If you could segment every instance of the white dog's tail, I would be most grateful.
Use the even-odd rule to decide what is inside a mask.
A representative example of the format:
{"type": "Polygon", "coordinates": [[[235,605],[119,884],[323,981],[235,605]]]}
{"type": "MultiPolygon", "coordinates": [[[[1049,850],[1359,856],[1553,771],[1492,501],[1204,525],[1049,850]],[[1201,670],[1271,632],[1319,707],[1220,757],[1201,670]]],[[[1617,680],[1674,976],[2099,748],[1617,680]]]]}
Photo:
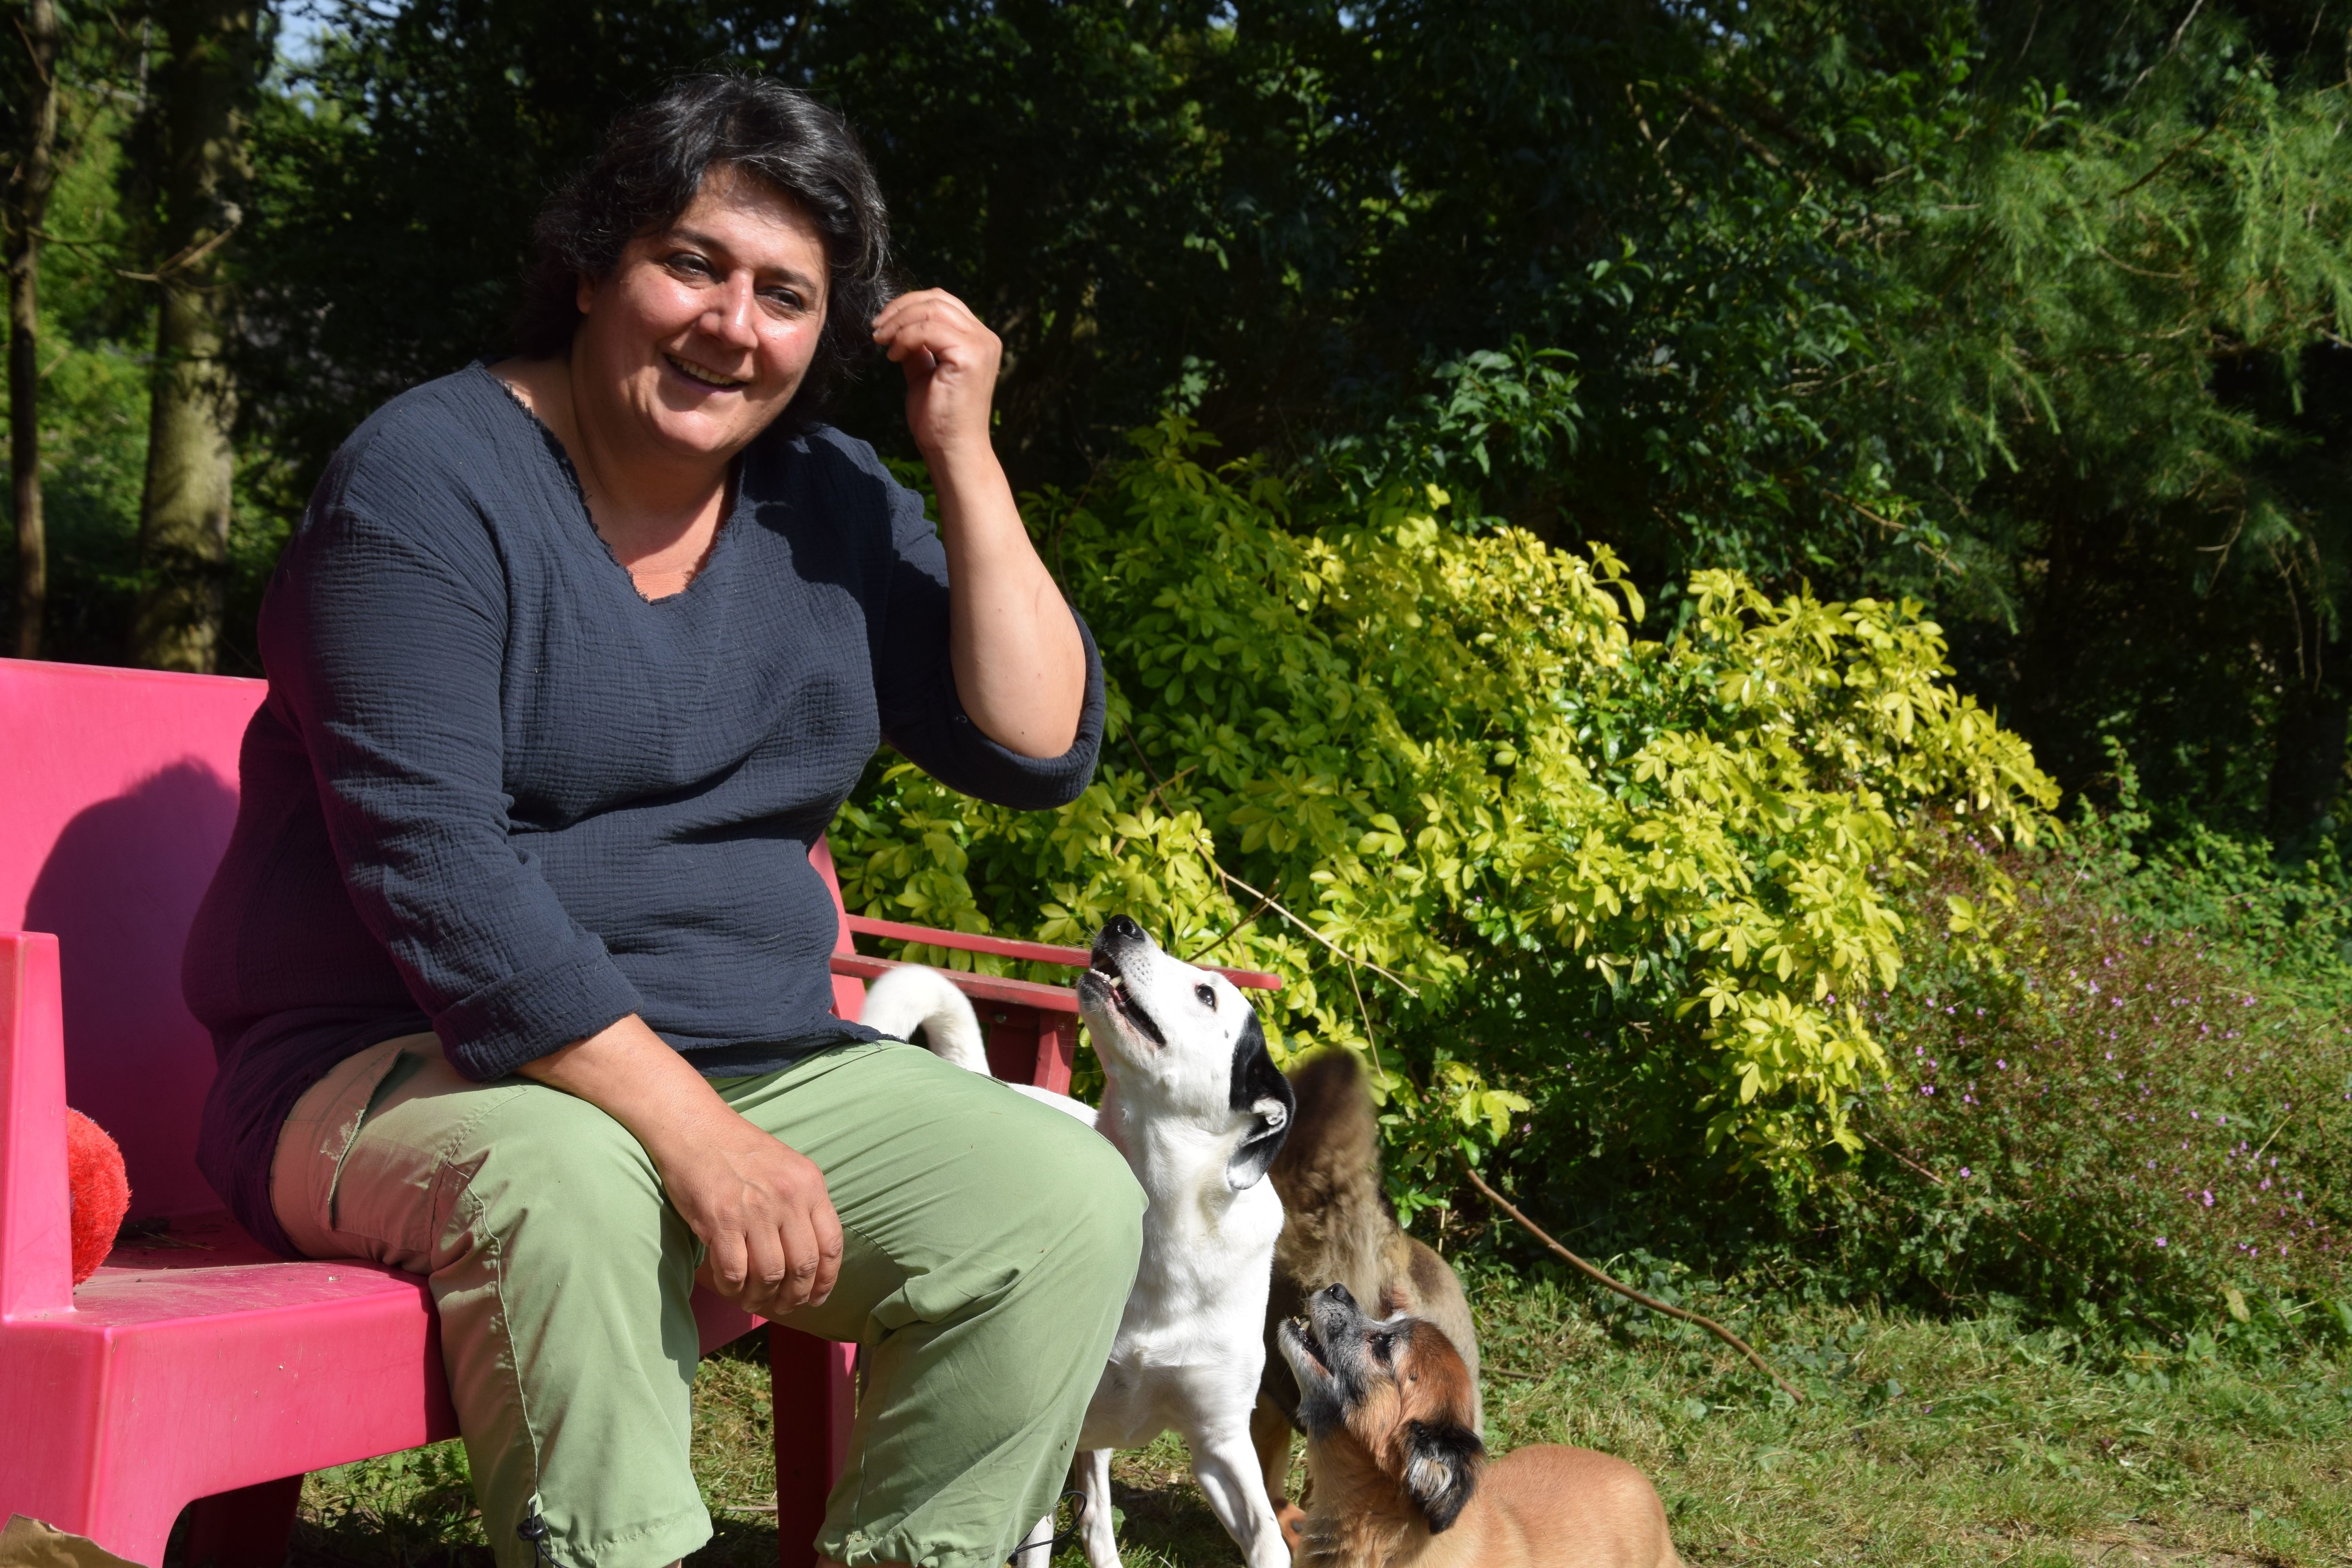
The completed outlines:
{"type": "Polygon", "coordinates": [[[859,1021],[892,1039],[913,1040],[919,1029],[923,1042],[934,1054],[953,1064],[988,1077],[991,1072],[980,1025],[969,999],[938,970],[909,963],[888,970],[869,986],[859,1021]]]}
{"type": "MultiPolygon", "coordinates": [[[[860,1021],[891,1039],[912,1040],[919,1030],[927,1047],[949,1063],[992,1079],[977,1016],[968,998],[940,971],[909,963],[887,971],[869,987],[860,1021]]],[[[1003,1087],[1059,1110],[1093,1128],[1096,1124],[1095,1109],[1067,1096],[1029,1084],[1007,1083],[1003,1087]]]]}

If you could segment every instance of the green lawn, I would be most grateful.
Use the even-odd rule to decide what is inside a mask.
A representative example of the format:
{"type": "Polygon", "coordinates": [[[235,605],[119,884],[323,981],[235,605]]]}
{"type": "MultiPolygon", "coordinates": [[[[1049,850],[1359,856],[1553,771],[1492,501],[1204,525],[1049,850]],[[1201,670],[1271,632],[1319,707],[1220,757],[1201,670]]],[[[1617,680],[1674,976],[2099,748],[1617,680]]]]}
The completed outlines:
{"type": "MultiPolygon", "coordinates": [[[[1827,1310],[1760,1321],[1748,1331],[1811,1395],[1796,1407],[1696,1331],[1638,1315],[1605,1328],[1583,1293],[1487,1282],[1479,1288],[1491,1439],[1499,1450],[1538,1440],[1582,1443],[1628,1457],[1658,1481],[1684,1554],[1694,1563],[2064,1564],[2352,1564],[2352,1365],[2318,1355],[2252,1369],[2181,1358],[2116,1367],[2089,1365],[2065,1334],[2021,1334],[2000,1321],[1939,1322],[1827,1310]]],[[[294,1562],[406,1568],[487,1561],[454,1445],[311,1477],[294,1562]]],[[[697,1468],[720,1531],[697,1563],[772,1564],[774,1550],[764,1366],[725,1355],[706,1363],[698,1387],[697,1468]]],[[[1184,1568],[1239,1561],[1186,1476],[1180,1445],[1166,1439],[1117,1467],[1122,1542],[1129,1568],[1184,1568]]]]}

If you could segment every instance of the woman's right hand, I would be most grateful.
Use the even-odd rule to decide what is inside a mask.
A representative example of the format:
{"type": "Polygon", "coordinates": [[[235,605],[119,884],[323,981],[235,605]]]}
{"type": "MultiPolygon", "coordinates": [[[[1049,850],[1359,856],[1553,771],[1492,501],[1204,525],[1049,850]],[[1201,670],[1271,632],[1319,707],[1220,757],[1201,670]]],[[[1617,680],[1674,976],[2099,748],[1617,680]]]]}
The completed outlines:
{"type": "Polygon", "coordinates": [[[626,1126],[653,1160],[670,1201],[709,1251],[697,1279],[749,1312],[771,1319],[828,1299],[842,1260],[842,1230],[824,1179],[814,1163],[737,1113],[680,1055],[633,1015],[584,1039],[523,1065],[522,1074],[590,1101],[626,1126]]]}
{"type": "Polygon", "coordinates": [[[709,1250],[697,1279],[726,1299],[759,1316],[774,1318],[829,1298],[844,1256],[842,1229],[822,1173],[811,1160],[752,1124],[719,1101],[724,1119],[691,1138],[691,1147],[656,1160],[672,1203],[709,1250]]]}

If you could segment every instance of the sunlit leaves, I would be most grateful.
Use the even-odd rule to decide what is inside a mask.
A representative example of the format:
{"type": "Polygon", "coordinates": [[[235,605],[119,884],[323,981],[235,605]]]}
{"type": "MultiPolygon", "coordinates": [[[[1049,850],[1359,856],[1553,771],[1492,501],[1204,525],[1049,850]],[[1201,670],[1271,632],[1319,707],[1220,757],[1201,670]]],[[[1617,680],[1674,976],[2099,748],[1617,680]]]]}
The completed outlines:
{"type": "MultiPolygon", "coordinates": [[[[1637,640],[1641,600],[1606,550],[1573,556],[1517,531],[1449,527],[1444,493],[1400,486],[1335,516],[1246,464],[1211,469],[1177,418],[1137,436],[1139,454],[1082,505],[1052,498],[1032,510],[1101,643],[1119,717],[1094,787],[1059,814],[1019,815],[956,797],[906,767],[887,770],[845,816],[835,844],[852,905],[1078,942],[1112,912],[1144,921],[1175,952],[1282,974],[1286,989],[1262,1005],[1286,1054],[1308,1041],[1400,1050],[1392,1026],[1406,998],[1349,956],[1409,981],[1430,1018],[1507,957],[1548,951],[1587,973],[1625,1016],[1654,1018],[1650,1047],[1700,1063],[1708,1140],[1774,1165],[1850,1142],[1842,1109],[1886,1061],[1851,999],[1891,983],[1905,927],[1891,904],[1907,844],[1930,812],[1962,814],[1977,832],[2030,840],[2056,793],[2017,738],[1955,692],[1940,640],[1916,604],[1769,599],[1734,573],[1698,573],[1685,628],[1664,642],[1637,640]]],[[[1527,1080],[1509,1043],[1404,1037],[1408,1050],[1382,1058],[1395,1123],[1414,1140],[1501,1139],[1541,1086],[1527,1080]]]]}

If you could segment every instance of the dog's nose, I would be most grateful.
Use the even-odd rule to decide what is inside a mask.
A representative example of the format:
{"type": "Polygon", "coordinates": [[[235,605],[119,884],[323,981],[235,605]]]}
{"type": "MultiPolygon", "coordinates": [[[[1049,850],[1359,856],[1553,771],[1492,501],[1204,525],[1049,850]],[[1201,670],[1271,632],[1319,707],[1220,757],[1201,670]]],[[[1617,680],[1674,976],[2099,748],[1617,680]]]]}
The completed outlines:
{"type": "Polygon", "coordinates": [[[1352,1310],[1357,1309],[1358,1304],[1350,1292],[1343,1283],[1334,1282],[1319,1293],[1322,1298],[1352,1310]]]}
{"type": "Polygon", "coordinates": [[[1108,939],[1124,942],[1147,939],[1146,933],[1139,923],[1124,913],[1111,916],[1101,930],[1097,940],[1108,939]]]}

